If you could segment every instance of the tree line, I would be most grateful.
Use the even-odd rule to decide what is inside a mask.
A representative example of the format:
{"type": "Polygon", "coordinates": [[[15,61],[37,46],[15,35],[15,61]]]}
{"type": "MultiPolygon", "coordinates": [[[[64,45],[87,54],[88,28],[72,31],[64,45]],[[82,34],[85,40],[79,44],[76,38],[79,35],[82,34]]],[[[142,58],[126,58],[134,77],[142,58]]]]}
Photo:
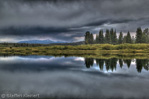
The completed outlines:
{"type": "Polygon", "coordinates": [[[43,46],[47,46],[47,44],[35,44],[21,43],[0,43],[0,47],[34,47],[43,46]]]}
{"type": "Polygon", "coordinates": [[[109,30],[110,29],[106,29],[105,34],[105,36],[103,30],[101,29],[97,35],[96,33],[96,37],[94,40],[93,33],[90,33],[88,30],[85,34],[85,44],[104,44],[106,43],[111,44],[115,44],[130,43],[149,43],[149,30],[147,27],[143,32],[140,26],[138,29],[137,27],[136,35],[135,37],[130,35],[130,33],[128,30],[127,35],[124,36],[122,32],[121,31],[118,37],[117,36],[116,30],[113,29],[113,28],[109,30]]]}

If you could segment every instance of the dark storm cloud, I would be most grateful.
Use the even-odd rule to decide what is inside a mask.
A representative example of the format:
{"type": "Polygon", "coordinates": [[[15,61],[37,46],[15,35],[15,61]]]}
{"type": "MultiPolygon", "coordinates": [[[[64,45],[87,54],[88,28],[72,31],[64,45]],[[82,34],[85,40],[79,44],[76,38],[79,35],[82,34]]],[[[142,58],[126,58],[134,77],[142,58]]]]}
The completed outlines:
{"type": "Polygon", "coordinates": [[[28,39],[30,39],[35,36],[36,36],[36,40],[38,38],[42,38],[40,37],[48,39],[47,37],[48,37],[53,40],[66,41],[66,40],[70,42],[75,40],[73,39],[72,38],[80,36],[81,36],[85,35],[80,32],[83,31],[85,32],[85,29],[79,28],[81,29],[76,28],[78,29],[69,28],[71,29],[67,28],[57,28],[41,27],[29,27],[31,28],[27,27],[28,28],[22,27],[17,28],[15,27],[8,27],[10,28],[6,28],[0,29],[1,33],[1,35],[7,35],[7,37],[12,37],[10,38],[14,37],[18,38],[18,36],[25,38],[28,38],[29,35],[30,38],[28,39]]]}
{"type": "Polygon", "coordinates": [[[116,24],[121,23],[127,23],[132,21],[136,21],[135,20],[129,19],[120,20],[116,20],[106,19],[107,20],[98,21],[89,23],[84,26],[100,26],[106,23],[111,24],[113,24],[118,23],[116,24]]]}
{"type": "Polygon", "coordinates": [[[131,32],[135,32],[137,27],[141,27],[140,26],[144,28],[149,27],[148,23],[149,21],[149,5],[149,1],[147,0],[92,0],[12,0],[14,1],[7,0],[3,1],[1,0],[0,3],[0,35],[3,36],[7,37],[11,35],[16,36],[33,36],[46,35],[50,35],[50,37],[54,37],[56,39],[61,39],[66,40],[68,36],[66,37],[64,36],[69,34],[69,39],[67,40],[74,40],[74,37],[79,37],[83,36],[84,32],[88,30],[89,30],[96,33],[100,30],[97,29],[104,28],[102,29],[111,28],[115,28],[119,31],[123,31],[125,32],[129,30],[131,32]],[[57,37],[54,35],[61,35],[62,36],[61,37],[57,36],[57,37]],[[66,35],[62,35],[60,34],[64,34],[66,35]]]}
{"type": "Polygon", "coordinates": [[[42,35],[47,34],[53,34],[54,32],[55,35],[59,33],[60,32],[65,32],[65,33],[73,31],[74,30],[70,30],[67,28],[52,28],[42,27],[38,27],[24,28],[21,27],[21,28],[10,27],[10,28],[1,29],[1,31],[2,33],[0,34],[5,35],[18,35],[22,36],[29,35],[39,35],[44,34],[42,35]]]}

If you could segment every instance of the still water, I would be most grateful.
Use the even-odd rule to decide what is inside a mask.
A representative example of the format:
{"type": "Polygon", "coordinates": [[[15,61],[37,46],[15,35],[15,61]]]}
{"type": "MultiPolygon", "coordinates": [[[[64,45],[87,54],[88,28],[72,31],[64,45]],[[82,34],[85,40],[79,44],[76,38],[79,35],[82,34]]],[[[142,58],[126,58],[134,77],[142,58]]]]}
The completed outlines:
{"type": "Polygon", "coordinates": [[[4,57],[0,56],[0,94],[39,94],[40,98],[46,97],[63,98],[80,98],[87,99],[93,98],[100,99],[115,98],[119,99],[124,98],[122,99],[133,98],[140,99],[144,98],[149,99],[149,63],[149,59],[119,59],[115,58],[107,59],[98,59],[79,57],[69,57],[39,56],[16,56],[4,57]]]}

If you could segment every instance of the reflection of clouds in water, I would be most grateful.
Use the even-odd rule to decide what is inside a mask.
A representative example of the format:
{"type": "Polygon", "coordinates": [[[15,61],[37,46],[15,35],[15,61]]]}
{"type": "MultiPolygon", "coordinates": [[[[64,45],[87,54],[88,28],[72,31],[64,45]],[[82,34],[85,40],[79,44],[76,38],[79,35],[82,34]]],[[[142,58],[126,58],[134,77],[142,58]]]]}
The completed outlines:
{"type": "Polygon", "coordinates": [[[131,62],[132,65],[136,65],[136,59],[133,59],[131,62]]]}
{"type": "Polygon", "coordinates": [[[17,59],[17,56],[12,56],[8,57],[0,57],[0,61],[4,61],[2,62],[7,61],[8,62],[9,60],[9,62],[13,61],[17,59]]]}
{"type": "Polygon", "coordinates": [[[145,97],[149,97],[148,90],[149,92],[149,84],[148,86],[149,79],[141,78],[140,77],[115,74],[107,75],[109,74],[96,73],[98,74],[93,73],[68,71],[61,71],[41,72],[40,73],[36,72],[32,73],[32,72],[25,73],[15,72],[14,73],[1,71],[0,74],[0,81],[1,81],[0,85],[1,87],[0,92],[3,93],[7,91],[11,93],[34,93],[38,94],[45,96],[51,96],[66,97],[70,97],[95,98],[99,98],[99,97],[103,98],[103,97],[107,98],[116,97],[131,98],[133,97],[138,98],[145,97]]]}
{"type": "Polygon", "coordinates": [[[82,57],[77,57],[73,60],[78,61],[84,61],[84,58],[82,57]]]}
{"type": "Polygon", "coordinates": [[[94,63],[93,67],[90,68],[92,69],[100,72],[107,73],[115,72],[117,70],[110,71],[112,70],[106,70],[106,65],[104,63],[103,68],[103,70],[101,70],[99,66],[98,67],[95,60],[94,63]]]}
{"type": "Polygon", "coordinates": [[[124,63],[122,68],[119,66],[117,66],[116,71],[115,69],[114,73],[123,74],[137,75],[138,75],[141,76],[139,75],[143,76],[147,76],[145,77],[149,76],[149,71],[148,71],[143,68],[142,69],[141,73],[138,73],[137,69],[136,71],[136,64],[133,63],[135,62],[131,62],[131,66],[128,68],[129,67],[125,64],[124,63]]]}
{"type": "Polygon", "coordinates": [[[61,57],[45,56],[25,56],[27,57],[23,56],[12,56],[8,57],[0,57],[0,62],[4,63],[8,63],[9,60],[9,63],[14,62],[12,63],[16,62],[14,63],[20,62],[18,63],[23,62],[29,63],[28,62],[30,63],[39,62],[39,63],[44,62],[51,62],[59,64],[57,63],[59,63],[63,65],[71,65],[75,63],[80,62],[84,62],[84,58],[80,57],[71,57],[67,58],[61,57]],[[76,60],[77,62],[75,62],[76,60]]]}
{"type": "Polygon", "coordinates": [[[62,59],[58,57],[57,58],[53,57],[25,57],[15,56],[11,56],[9,57],[0,57],[0,61],[6,62],[10,61],[8,62],[14,62],[12,61],[18,62],[19,59],[19,61],[23,61],[26,62],[24,61],[31,62],[42,62],[51,61],[59,59],[62,59]]]}
{"type": "Polygon", "coordinates": [[[66,65],[71,65],[73,63],[69,61],[65,61],[67,62],[64,62],[61,64],[66,65]]]}
{"type": "Polygon", "coordinates": [[[118,66],[117,67],[115,73],[119,73],[124,74],[130,73],[135,75],[139,74],[138,73],[136,69],[136,64],[130,64],[132,65],[128,68],[126,64],[125,65],[124,63],[122,68],[118,66]]]}
{"type": "Polygon", "coordinates": [[[7,57],[1,58],[2,60],[0,60],[0,68],[1,70],[16,71],[33,71],[31,72],[38,71],[43,71],[47,70],[50,71],[54,69],[58,70],[63,69],[63,70],[66,69],[74,69],[85,68],[84,63],[85,62],[79,61],[74,61],[75,57],[70,57],[66,58],[64,57],[60,57],[44,56],[15,56],[13,57],[7,57]],[[5,61],[3,61],[4,58],[5,61]],[[10,60],[12,61],[9,61],[10,60]]]}

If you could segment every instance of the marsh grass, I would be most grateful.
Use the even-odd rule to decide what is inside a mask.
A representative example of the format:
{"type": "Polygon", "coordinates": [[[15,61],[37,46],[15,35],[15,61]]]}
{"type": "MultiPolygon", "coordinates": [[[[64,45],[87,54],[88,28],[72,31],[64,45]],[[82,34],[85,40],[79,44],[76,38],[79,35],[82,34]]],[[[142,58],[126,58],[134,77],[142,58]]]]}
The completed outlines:
{"type": "Polygon", "coordinates": [[[15,54],[16,55],[80,55],[82,56],[89,55],[87,56],[92,55],[96,56],[101,55],[99,56],[111,55],[128,56],[132,56],[137,55],[142,56],[149,57],[149,44],[122,44],[118,45],[104,44],[89,44],[87,45],[78,45],[74,46],[68,45],[59,45],[47,46],[29,47],[0,47],[0,54],[4,54],[11,55],[15,54]]]}

